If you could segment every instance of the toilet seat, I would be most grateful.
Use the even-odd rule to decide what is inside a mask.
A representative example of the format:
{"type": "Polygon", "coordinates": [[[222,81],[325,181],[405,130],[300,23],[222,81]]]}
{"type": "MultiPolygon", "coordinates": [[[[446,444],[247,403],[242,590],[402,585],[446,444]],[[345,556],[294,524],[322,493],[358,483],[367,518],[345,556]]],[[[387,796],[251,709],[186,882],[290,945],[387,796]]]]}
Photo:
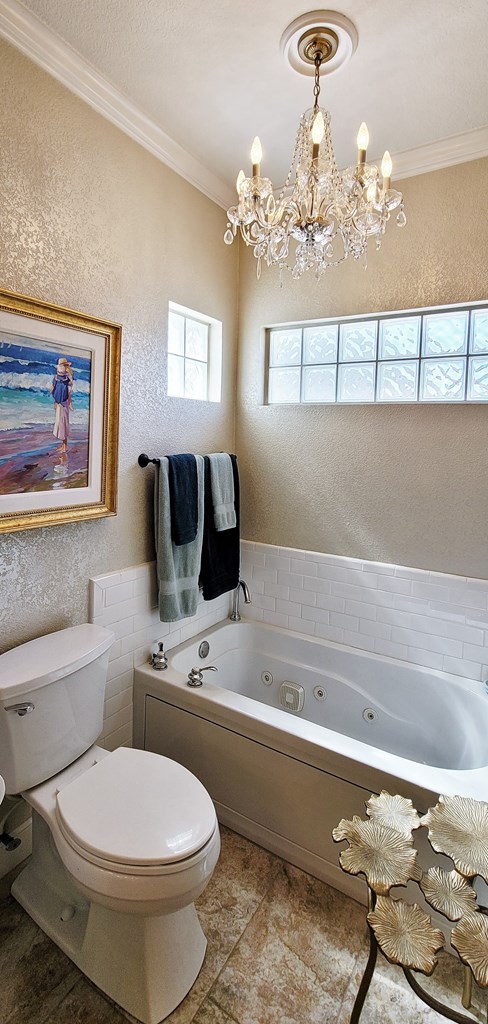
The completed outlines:
{"type": "Polygon", "coordinates": [[[56,819],[64,839],[78,855],[84,859],[109,871],[134,875],[158,875],[170,873],[198,860],[215,832],[217,821],[214,805],[200,781],[180,764],[160,755],[121,746],[63,787],[56,793],[56,819]]]}

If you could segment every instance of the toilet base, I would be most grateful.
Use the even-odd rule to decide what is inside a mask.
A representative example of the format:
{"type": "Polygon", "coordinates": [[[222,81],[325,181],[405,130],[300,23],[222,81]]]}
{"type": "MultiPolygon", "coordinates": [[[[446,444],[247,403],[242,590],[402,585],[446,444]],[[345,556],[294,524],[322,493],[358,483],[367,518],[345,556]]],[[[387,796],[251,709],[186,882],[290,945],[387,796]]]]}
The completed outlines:
{"type": "Polygon", "coordinates": [[[42,929],[91,980],[112,999],[144,1024],[157,1024],[171,1013],[187,994],[199,973],[205,955],[206,941],[193,904],[171,914],[153,917],[120,913],[90,902],[78,891],[65,870],[55,849],[47,824],[34,813],[33,830],[33,854],[28,866],[15,878],[11,893],[42,929]]]}

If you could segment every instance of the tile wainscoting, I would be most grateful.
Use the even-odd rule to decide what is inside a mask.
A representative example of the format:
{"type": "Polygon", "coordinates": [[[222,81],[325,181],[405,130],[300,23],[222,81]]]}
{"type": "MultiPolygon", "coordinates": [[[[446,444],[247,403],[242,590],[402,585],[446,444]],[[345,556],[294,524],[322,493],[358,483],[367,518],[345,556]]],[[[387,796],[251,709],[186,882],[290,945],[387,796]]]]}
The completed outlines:
{"type": "Polygon", "coordinates": [[[133,669],[148,660],[156,642],[162,639],[167,650],[227,617],[229,613],[229,594],[208,603],[201,600],[196,615],[174,623],[164,623],[159,620],[155,563],[150,562],[90,579],[90,621],[114,631],[115,640],[110,652],[104,711],[104,726],[98,743],[110,751],[121,745],[132,745],[133,669]]]}
{"type": "Polygon", "coordinates": [[[242,548],[241,573],[251,591],[252,605],[240,605],[243,616],[433,669],[477,680],[488,678],[488,581],[405,567],[243,541],[242,548]]]}
{"type": "MultiPolygon", "coordinates": [[[[488,581],[257,543],[242,541],[242,575],[251,590],[252,605],[239,605],[243,616],[434,669],[477,680],[488,678],[488,581]]],[[[132,742],[132,689],[134,668],[147,660],[156,641],[164,640],[167,650],[228,617],[230,594],[210,602],[200,602],[196,616],[173,623],[160,623],[158,612],[155,567],[152,562],[90,579],[90,621],[111,629],[116,637],[110,656],[104,711],[104,727],[99,742],[108,749],[132,742]]]]}

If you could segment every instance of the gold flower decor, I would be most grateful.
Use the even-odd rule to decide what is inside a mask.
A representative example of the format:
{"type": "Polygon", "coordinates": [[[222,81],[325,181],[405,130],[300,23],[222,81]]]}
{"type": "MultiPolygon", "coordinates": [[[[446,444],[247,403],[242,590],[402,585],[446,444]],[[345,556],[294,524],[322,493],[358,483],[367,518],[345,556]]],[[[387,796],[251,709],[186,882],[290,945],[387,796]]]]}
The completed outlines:
{"type": "Polygon", "coordinates": [[[338,842],[345,839],[350,843],[349,848],[340,853],[340,864],[343,869],[352,874],[364,873],[369,886],[378,894],[387,895],[392,885],[406,885],[409,879],[419,880],[422,874],[416,865],[417,852],[414,848],[411,835],[407,838],[404,834],[375,820],[363,821],[355,815],[351,821],[343,819],[332,833],[334,840],[338,842]]]}
{"type": "Polygon", "coordinates": [[[386,957],[392,962],[428,975],[432,973],[438,961],[434,954],[444,945],[444,937],[442,932],[433,926],[430,918],[417,904],[409,905],[402,901],[380,896],[377,900],[375,909],[368,914],[367,918],[373,929],[379,945],[386,957]]]}
{"type": "Polygon", "coordinates": [[[441,795],[435,807],[428,810],[427,814],[422,817],[421,824],[427,826],[431,845],[436,852],[446,854],[451,857],[458,872],[465,877],[470,878],[478,875],[488,882],[488,803],[459,796],[449,797],[441,795]]]}

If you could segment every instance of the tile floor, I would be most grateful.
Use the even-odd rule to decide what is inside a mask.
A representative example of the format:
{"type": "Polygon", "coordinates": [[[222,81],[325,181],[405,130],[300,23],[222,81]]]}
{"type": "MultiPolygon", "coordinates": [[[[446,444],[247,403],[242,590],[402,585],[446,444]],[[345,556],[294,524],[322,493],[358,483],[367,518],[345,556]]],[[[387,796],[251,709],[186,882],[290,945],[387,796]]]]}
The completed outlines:
{"type": "MultiPolygon", "coordinates": [[[[222,827],[222,854],[214,876],[196,906],[209,943],[203,969],[188,996],[166,1021],[171,1024],[347,1024],[367,955],[368,941],[364,907],[229,830],[222,827]]],[[[100,993],[38,928],[10,896],[0,902],[0,1017],[2,1024],[127,1024],[127,1016],[100,993]]],[[[361,1017],[361,1024],[436,1024],[446,1019],[423,1005],[409,989],[399,969],[390,965],[381,957],[361,1017]]],[[[462,980],[461,964],[444,954],[434,975],[424,983],[437,998],[447,1000],[461,1013],[459,996],[462,980]]],[[[486,995],[475,988],[473,1020],[486,1020],[486,995]]]]}

